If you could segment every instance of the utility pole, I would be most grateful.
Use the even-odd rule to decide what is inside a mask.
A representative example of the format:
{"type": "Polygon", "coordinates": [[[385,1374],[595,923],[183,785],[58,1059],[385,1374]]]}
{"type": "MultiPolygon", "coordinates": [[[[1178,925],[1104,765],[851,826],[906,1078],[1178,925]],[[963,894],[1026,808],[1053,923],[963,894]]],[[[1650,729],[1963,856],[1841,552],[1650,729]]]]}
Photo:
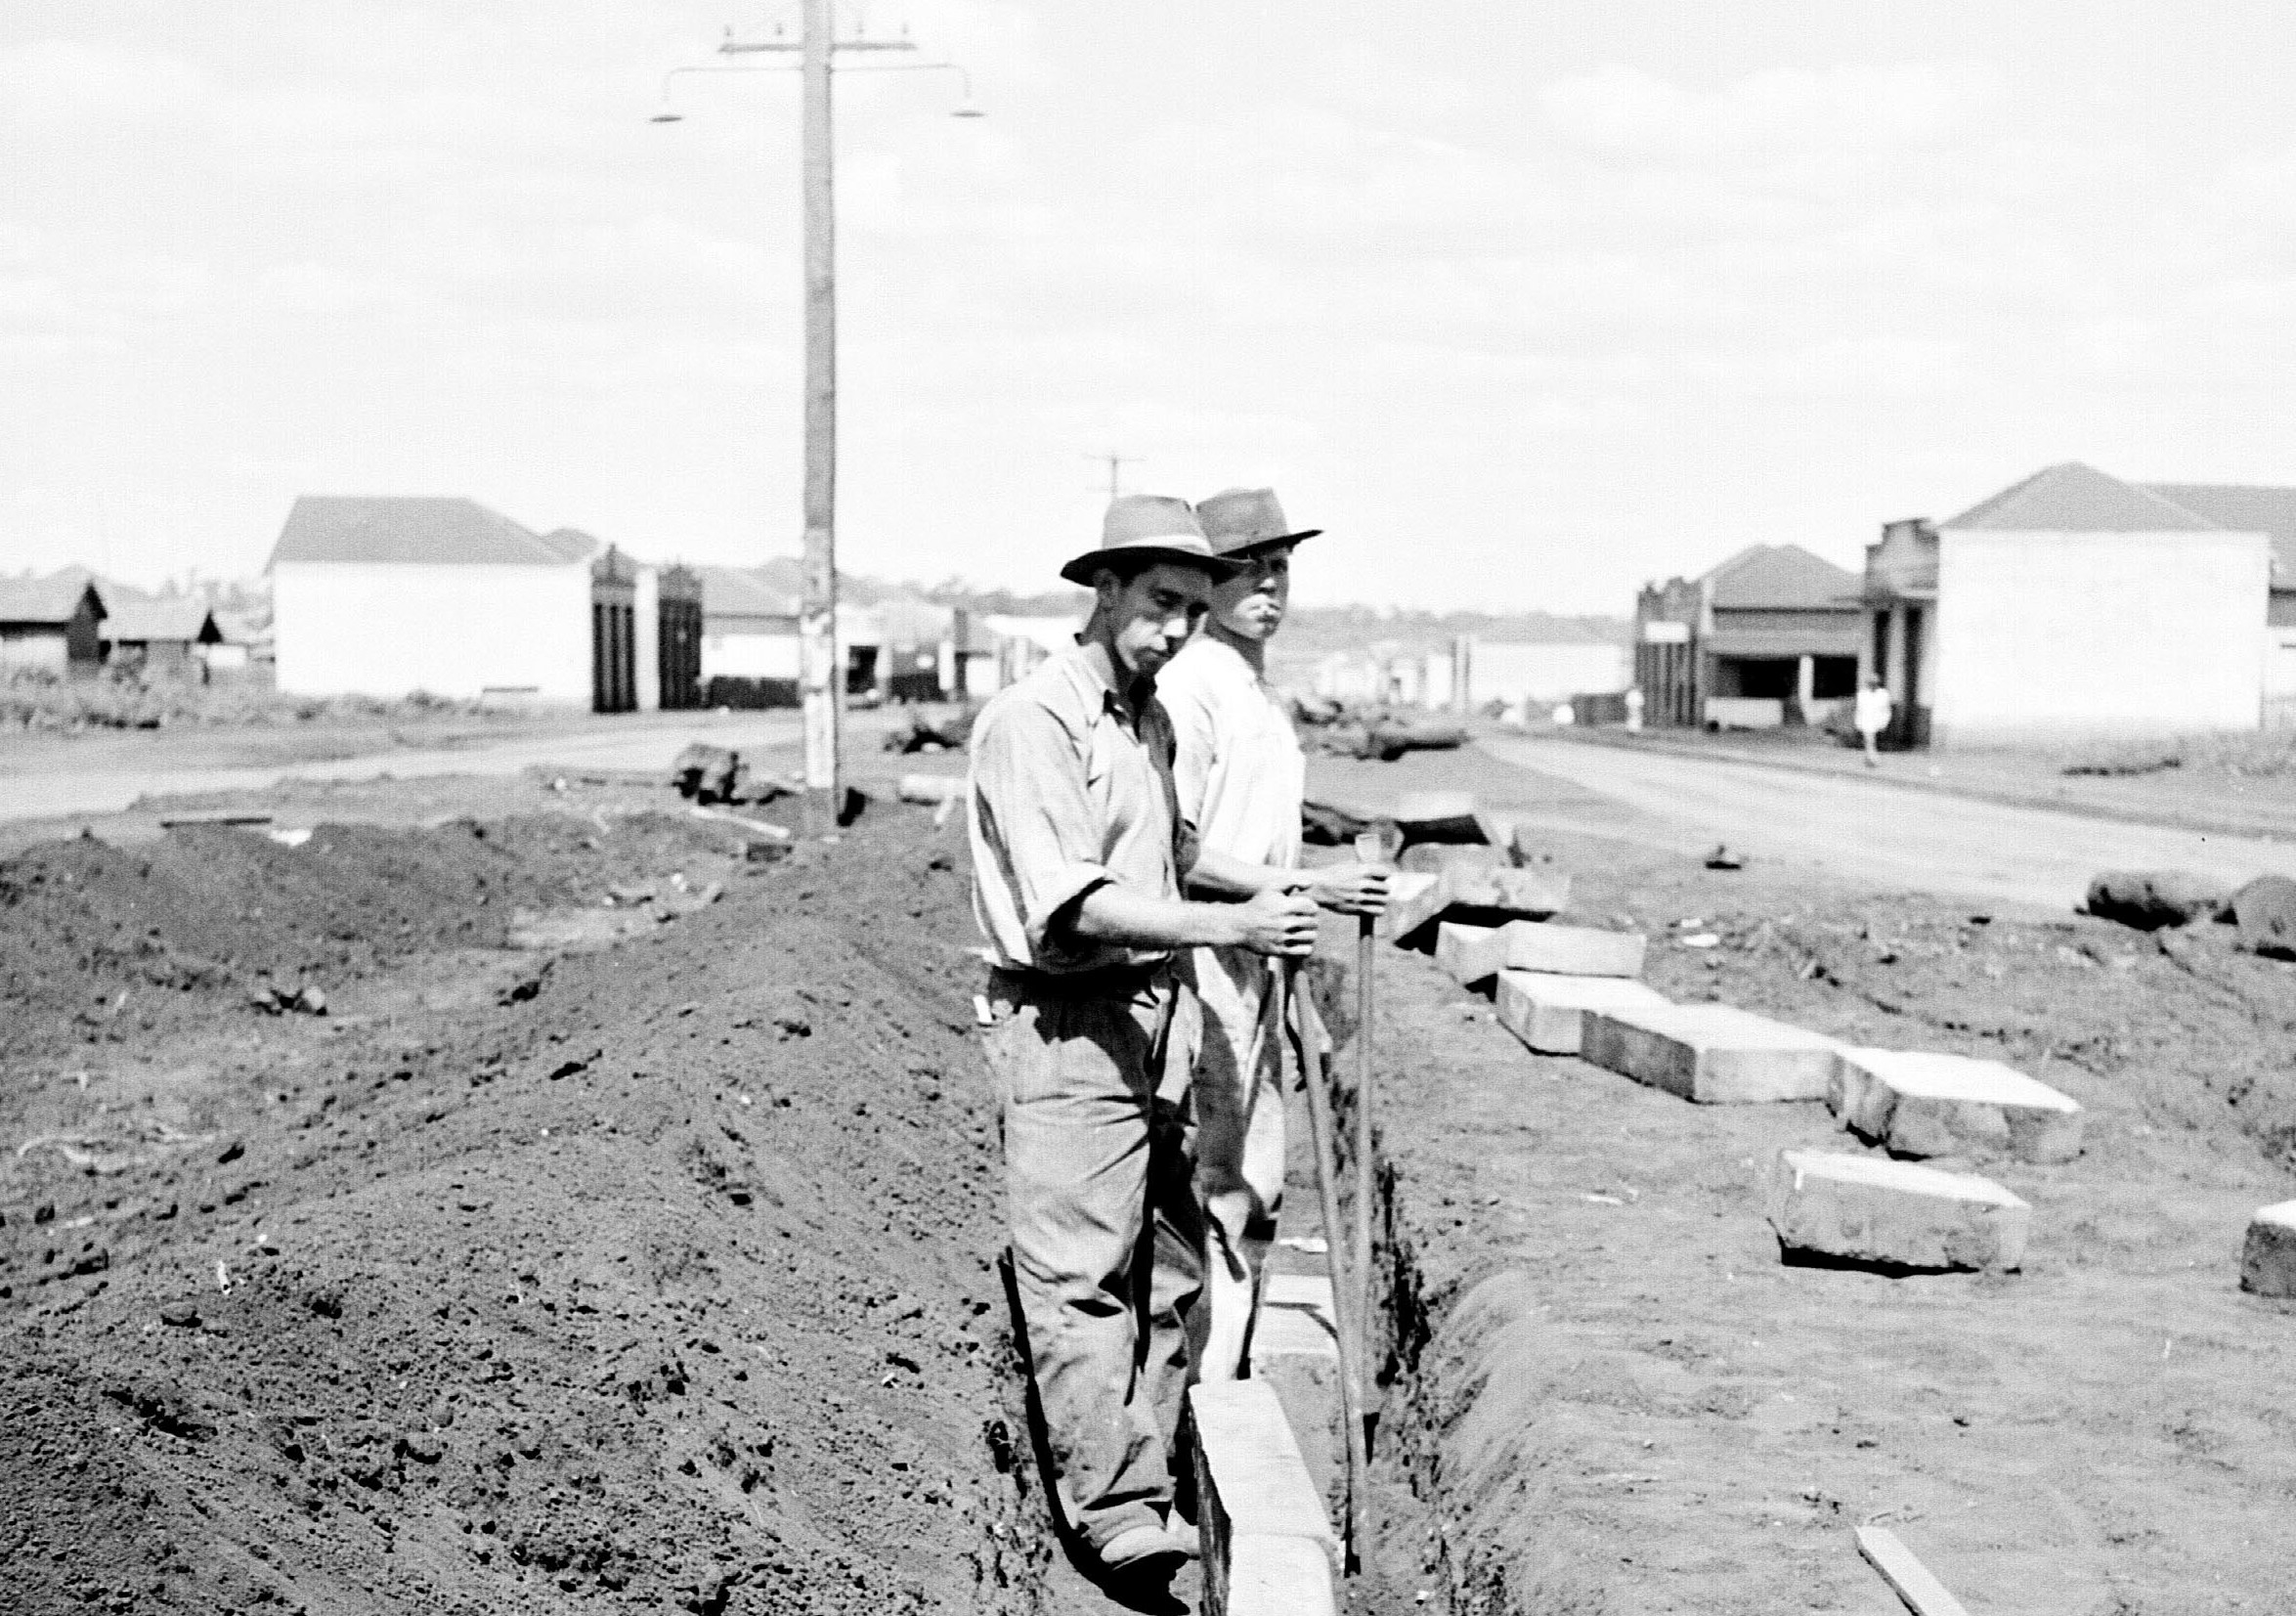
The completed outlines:
{"type": "Polygon", "coordinates": [[[1085,457],[1090,459],[1105,462],[1108,468],[1108,496],[1111,502],[1120,496],[1120,466],[1125,463],[1142,463],[1141,458],[1124,456],[1113,451],[1104,454],[1092,454],[1085,457]]]}
{"type": "Polygon", "coordinates": [[[804,755],[802,779],[809,794],[827,803],[826,821],[832,825],[843,808],[839,735],[845,692],[836,633],[838,594],[835,544],[836,436],[836,327],[832,94],[833,55],[839,51],[914,51],[910,40],[836,39],[832,0],[801,0],[802,21],[800,41],[723,42],[721,55],[797,51],[801,58],[804,329],[802,554],[800,634],[804,755]]]}

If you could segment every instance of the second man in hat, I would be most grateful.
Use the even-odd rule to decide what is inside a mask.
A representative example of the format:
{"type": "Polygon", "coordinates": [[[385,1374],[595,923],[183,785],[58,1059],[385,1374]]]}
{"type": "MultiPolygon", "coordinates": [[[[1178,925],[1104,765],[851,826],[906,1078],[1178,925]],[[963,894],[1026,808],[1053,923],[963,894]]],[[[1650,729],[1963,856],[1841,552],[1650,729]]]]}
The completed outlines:
{"type": "MultiPolygon", "coordinates": [[[[1204,624],[1163,672],[1157,687],[1175,730],[1174,782],[1181,817],[1195,830],[1200,845],[1189,880],[1198,895],[1242,898],[1270,889],[1300,892],[1336,913],[1377,914],[1384,906],[1388,882],[1381,868],[1353,863],[1300,869],[1305,762],[1285,702],[1267,678],[1267,650],[1287,613],[1292,550],[1321,530],[1292,530],[1272,489],[1231,489],[1200,502],[1195,510],[1213,549],[1238,570],[1214,584],[1204,624]]],[[[1191,1084],[1197,1123],[1195,1174],[1208,1221],[1205,1287],[1209,1326],[1194,1369],[1199,1379],[1235,1378],[1242,1371],[1283,1186],[1285,1159],[1281,1051],[1285,1040],[1277,963],[1266,955],[1228,945],[1196,950],[1195,976],[1204,1015],[1191,1084]]]]}

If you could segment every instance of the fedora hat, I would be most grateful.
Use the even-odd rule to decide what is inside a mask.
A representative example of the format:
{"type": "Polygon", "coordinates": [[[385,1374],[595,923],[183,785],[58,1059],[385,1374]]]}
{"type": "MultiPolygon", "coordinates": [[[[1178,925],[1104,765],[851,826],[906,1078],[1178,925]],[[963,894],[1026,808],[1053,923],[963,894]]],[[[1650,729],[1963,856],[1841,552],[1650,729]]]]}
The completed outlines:
{"type": "Polygon", "coordinates": [[[1233,488],[1206,498],[1195,510],[1213,548],[1221,555],[1244,559],[1274,546],[1296,543],[1319,535],[1323,529],[1290,530],[1274,490],[1233,488]]]}
{"type": "Polygon", "coordinates": [[[1217,581],[1233,576],[1240,566],[1216,552],[1194,511],[1184,500],[1164,496],[1129,495],[1113,499],[1105,514],[1100,545],[1063,564],[1059,575],[1069,582],[1088,586],[1101,566],[1116,559],[1140,558],[1148,562],[1167,561],[1198,567],[1217,581]]]}

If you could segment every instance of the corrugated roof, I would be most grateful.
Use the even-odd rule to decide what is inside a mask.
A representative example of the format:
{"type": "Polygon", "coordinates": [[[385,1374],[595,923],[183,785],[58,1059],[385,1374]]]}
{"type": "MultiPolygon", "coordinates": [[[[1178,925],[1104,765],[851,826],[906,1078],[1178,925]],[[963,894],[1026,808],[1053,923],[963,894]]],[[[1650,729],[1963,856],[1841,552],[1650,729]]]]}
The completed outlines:
{"type": "Polygon", "coordinates": [[[166,641],[215,643],[223,637],[206,602],[196,596],[180,596],[120,603],[103,624],[102,637],[113,643],[166,641]]]}
{"type": "Polygon", "coordinates": [[[2218,525],[2152,490],[2123,482],[2077,461],[2049,466],[1938,526],[1942,528],[2049,532],[2151,532],[2206,530],[2218,525]]]}
{"type": "Polygon", "coordinates": [[[269,562],[320,563],[561,565],[580,558],[506,517],[464,498],[303,496],[294,502],[269,562]]]}
{"type": "Polygon", "coordinates": [[[2296,587],[2296,489],[2238,485],[2150,484],[2142,485],[2146,491],[2193,512],[2217,527],[2242,532],[2263,531],[2271,536],[2274,557],[2275,585],[2284,588],[2296,587]]]}
{"type": "Polygon", "coordinates": [[[1710,586],[1711,605],[1718,610],[1856,610],[1862,585],[1859,577],[1795,545],[1750,546],[1711,569],[1702,581],[1710,586]]]}
{"type": "Polygon", "coordinates": [[[0,579],[0,622],[50,625],[65,625],[77,614],[83,597],[93,590],[97,595],[97,616],[106,615],[103,593],[96,589],[84,569],[68,568],[46,578],[0,579]]]}

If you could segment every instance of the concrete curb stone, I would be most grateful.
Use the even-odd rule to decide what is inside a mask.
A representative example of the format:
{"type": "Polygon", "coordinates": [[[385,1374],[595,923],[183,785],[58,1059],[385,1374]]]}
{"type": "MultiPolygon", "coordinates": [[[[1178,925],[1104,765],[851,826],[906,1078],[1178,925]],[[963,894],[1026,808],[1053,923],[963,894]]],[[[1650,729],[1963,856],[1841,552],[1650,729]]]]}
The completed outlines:
{"type": "Polygon", "coordinates": [[[1207,1612],[1212,1616],[1301,1616],[1332,1608],[1331,1579],[1339,1564],[1339,1545],[1274,1388],[1257,1379],[1199,1383],[1188,1393],[1196,1435],[1195,1457],[1207,1612]],[[1244,1604],[1238,1598],[1271,1596],[1277,1602],[1244,1604]],[[1270,1568],[1288,1568],[1288,1575],[1270,1577],[1270,1568]],[[1307,1574],[1313,1562],[1321,1577],[1307,1574]]]}
{"type": "Polygon", "coordinates": [[[2251,1219],[2244,1244],[2241,1273],[2241,1289],[2266,1297],[2296,1298],[2296,1200],[2261,1207],[2251,1219]]]}
{"type": "Polygon", "coordinates": [[[1780,1153],[1770,1188],[1768,1217],[1785,1250],[1856,1264],[1914,1271],[2014,1269],[2020,1265],[2030,1228],[2030,1204],[1988,1179],[1881,1157],[1789,1150],[1780,1153]]]}
{"type": "Polygon", "coordinates": [[[1581,977],[1507,969],[1497,974],[1495,992],[1499,1022],[1537,1054],[1581,1055],[1585,1012],[1668,1005],[1668,1001],[1643,983],[1620,978],[1581,977]]]}
{"type": "Polygon", "coordinates": [[[1715,1004],[1663,1005],[1583,1011],[1581,1053],[1589,1063],[1700,1104],[1736,1104],[1827,1100],[1832,1089],[1841,1046],[1831,1038],[1728,1006],[1715,1004]]]}
{"type": "Polygon", "coordinates": [[[2080,1155],[2084,1114],[2081,1107],[2067,1096],[1999,1062],[1944,1054],[1854,1048],[1841,1050],[1828,1102],[1843,1126],[1900,1156],[1930,1157],[1984,1151],[2035,1162],[2064,1162],[2080,1155]]]}

